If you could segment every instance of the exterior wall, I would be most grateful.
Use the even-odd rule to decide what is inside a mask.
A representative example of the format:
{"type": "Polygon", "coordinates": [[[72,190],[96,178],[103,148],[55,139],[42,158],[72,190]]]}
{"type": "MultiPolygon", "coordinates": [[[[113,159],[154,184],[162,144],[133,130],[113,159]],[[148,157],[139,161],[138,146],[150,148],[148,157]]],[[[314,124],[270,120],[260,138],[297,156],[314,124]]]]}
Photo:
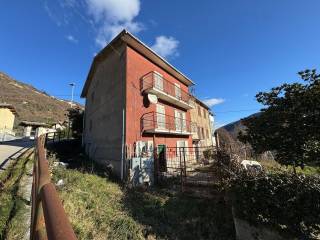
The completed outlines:
{"type": "MultiPolygon", "coordinates": [[[[142,77],[152,71],[155,71],[163,75],[163,78],[171,82],[180,84],[181,89],[188,92],[188,86],[182,83],[166,72],[162,69],[128,46],[127,47],[127,61],[126,70],[127,74],[126,91],[126,142],[127,148],[132,149],[135,142],[140,141],[153,141],[153,134],[141,133],[141,119],[144,114],[151,112],[156,112],[156,104],[148,103],[143,95],[142,95],[140,87],[142,77]]],[[[192,146],[192,141],[191,136],[185,136],[166,134],[157,134],[155,136],[155,145],[164,144],[168,147],[176,147],[178,140],[188,141],[188,147],[192,146]]],[[[165,107],[165,114],[167,115],[174,116],[174,111],[175,109],[186,112],[186,120],[190,122],[190,115],[189,111],[184,110],[163,101],[159,99],[159,103],[165,107]]]]}
{"type": "Polygon", "coordinates": [[[31,136],[31,132],[32,128],[31,126],[26,126],[25,125],[24,130],[23,136],[26,137],[30,137],[31,136]]]}
{"type": "Polygon", "coordinates": [[[103,165],[112,167],[117,176],[121,176],[122,142],[122,132],[123,112],[125,105],[125,46],[114,46],[115,51],[111,50],[107,52],[103,59],[98,65],[95,72],[90,86],[87,93],[86,99],[84,121],[84,125],[83,142],[87,153],[89,157],[103,165]]]}
{"type": "Polygon", "coordinates": [[[14,124],[15,116],[10,110],[11,109],[4,108],[0,108],[0,131],[3,130],[7,130],[12,131],[13,129],[14,124]]]}
{"type": "Polygon", "coordinates": [[[200,139],[198,147],[204,147],[213,146],[212,133],[212,126],[208,109],[207,109],[202,106],[196,101],[195,102],[195,108],[191,109],[190,112],[191,117],[191,121],[195,123],[197,128],[195,129],[196,131],[193,135],[193,142],[197,142],[199,138],[200,139]],[[200,129],[204,129],[204,133],[203,135],[201,130],[199,131],[199,127],[200,127],[200,129]],[[199,112],[199,108],[200,110],[200,115],[199,112]]]}

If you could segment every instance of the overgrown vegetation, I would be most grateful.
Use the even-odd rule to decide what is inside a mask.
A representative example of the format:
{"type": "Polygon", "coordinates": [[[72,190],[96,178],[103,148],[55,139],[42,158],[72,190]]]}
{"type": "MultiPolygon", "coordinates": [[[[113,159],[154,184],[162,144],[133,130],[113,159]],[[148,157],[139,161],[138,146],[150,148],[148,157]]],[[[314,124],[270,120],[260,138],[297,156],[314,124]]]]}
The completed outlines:
{"type": "Polygon", "coordinates": [[[69,163],[68,169],[60,166],[53,169],[53,181],[58,182],[61,178],[64,183],[58,189],[66,211],[79,239],[235,239],[231,208],[227,206],[223,198],[211,199],[202,199],[189,196],[173,191],[158,188],[148,189],[130,189],[111,180],[106,172],[98,168],[94,163],[90,161],[74,146],[58,144],[50,150],[51,160],[58,160],[69,163]]]}
{"type": "Polygon", "coordinates": [[[25,199],[22,198],[20,194],[21,192],[20,183],[21,185],[21,179],[32,167],[32,161],[29,152],[25,154],[10,165],[0,176],[1,183],[0,194],[0,239],[22,239],[24,236],[29,226],[23,222],[27,209],[26,211],[25,199]]]}
{"type": "Polygon", "coordinates": [[[320,130],[319,126],[320,120],[320,74],[317,74],[315,70],[306,70],[298,73],[305,83],[300,83],[284,84],[278,87],[272,88],[270,92],[261,92],[256,95],[257,101],[267,107],[262,109],[260,114],[241,120],[247,128],[245,132],[239,135],[240,140],[251,145],[256,153],[262,153],[266,151],[274,151],[276,159],[279,163],[286,165],[299,166],[303,168],[306,163],[320,164],[320,130]]]}
{"type": "Polygon", "coordinates": [[[295,237],[299,239],[319,239],[320,233],[320,176],[315,176],[295,175],[284,172],[275,172],[271,174],[262,173],[258,175],[252,175],[245,173],[238,175],[232,183],[231,188],[234,209],[237,217],[246,220],[254,225],[262,224],[276,229],[281,233],[287,236],[295,237]]]}
{"type": "MultiPolygon", "coordinates": [[[[83,130],[83,122],[84,112],[81,108],[77,107],[73,108],[69,108],[68,111],[68,118],[71,123],[71,133],[72,137],[77,139],[81,138],[83,130]]],[[[69,129],[68,130],[69,132],[69,129]]]]}

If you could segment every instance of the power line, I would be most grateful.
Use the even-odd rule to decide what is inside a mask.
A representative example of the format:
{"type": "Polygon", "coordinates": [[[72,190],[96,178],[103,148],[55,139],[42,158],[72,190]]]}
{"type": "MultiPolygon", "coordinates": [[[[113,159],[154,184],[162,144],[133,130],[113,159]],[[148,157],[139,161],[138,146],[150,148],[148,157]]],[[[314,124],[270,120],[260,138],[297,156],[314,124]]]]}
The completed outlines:
{"type": "Polygon", "coordinates": [[[214,111],[215,115],[217,113],[221,114],[222,113],[229,113],[236,112],[234,113],[238,112],[242,112],[255,111],[259,111],[262,109],[243,109],[239,110],[231,110],[218,112],[214,111]]]}

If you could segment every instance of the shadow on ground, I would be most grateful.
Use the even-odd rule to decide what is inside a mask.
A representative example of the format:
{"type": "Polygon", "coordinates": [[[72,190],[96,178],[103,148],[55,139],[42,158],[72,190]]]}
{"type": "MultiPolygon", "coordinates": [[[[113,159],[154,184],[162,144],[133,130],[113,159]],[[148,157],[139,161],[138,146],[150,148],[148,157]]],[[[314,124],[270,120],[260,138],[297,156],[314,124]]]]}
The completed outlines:
{"type": "Polygon", "coordinates": [[[235,233],[232,216],[231,209],[222,198],[210,199],[204,199],[193,197],[180,193],[173,194],[168,193],[164,190],[157,189],[145,191],[140,189],[126,190],[123,204],[133,217],[137,221],[146,227],[144,235],[146,236],[151,235],[158,239],[235,239],[235,233]]]}
{"type": "MultiPolygon", "coordinates": [[[[224,199],[223,195],[218,195],[212,198],[200,198],[187,195],[180,192],[179,190],[173,191],[166,188],[148,188],[150,189],[134,188],[130,189],[122,185],[123,195],[121,202],[123,208],[135,221],[143,226],[143,235],[148,239],[217,239],[221,240],[228,239],[235,239],[235,233],[231,209],[224,199]]],[[[105,169],[88,159],[82,151],[79,140],[52,144],[47,147],[50,155],[54,154],[56,159],[68,163],[68,168],[75,169],[82,172],[94,174],[104,178],[108,176],[105,169]]]]}

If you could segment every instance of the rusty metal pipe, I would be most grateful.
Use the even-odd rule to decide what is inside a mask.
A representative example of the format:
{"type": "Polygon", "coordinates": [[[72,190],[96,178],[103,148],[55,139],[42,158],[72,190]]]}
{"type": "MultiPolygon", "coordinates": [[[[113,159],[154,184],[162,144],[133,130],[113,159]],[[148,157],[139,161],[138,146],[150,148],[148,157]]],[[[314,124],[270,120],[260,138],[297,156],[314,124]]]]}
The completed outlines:
{"type": "Polygon", "coordinates": [[[76,237],[73,231],[70,223],[65,213],[61,202],[54,186],[51,182],[42,187],[41,192],[42,204],[45,220],[46,229],[49,240],[75,240],[76,237]]]}

